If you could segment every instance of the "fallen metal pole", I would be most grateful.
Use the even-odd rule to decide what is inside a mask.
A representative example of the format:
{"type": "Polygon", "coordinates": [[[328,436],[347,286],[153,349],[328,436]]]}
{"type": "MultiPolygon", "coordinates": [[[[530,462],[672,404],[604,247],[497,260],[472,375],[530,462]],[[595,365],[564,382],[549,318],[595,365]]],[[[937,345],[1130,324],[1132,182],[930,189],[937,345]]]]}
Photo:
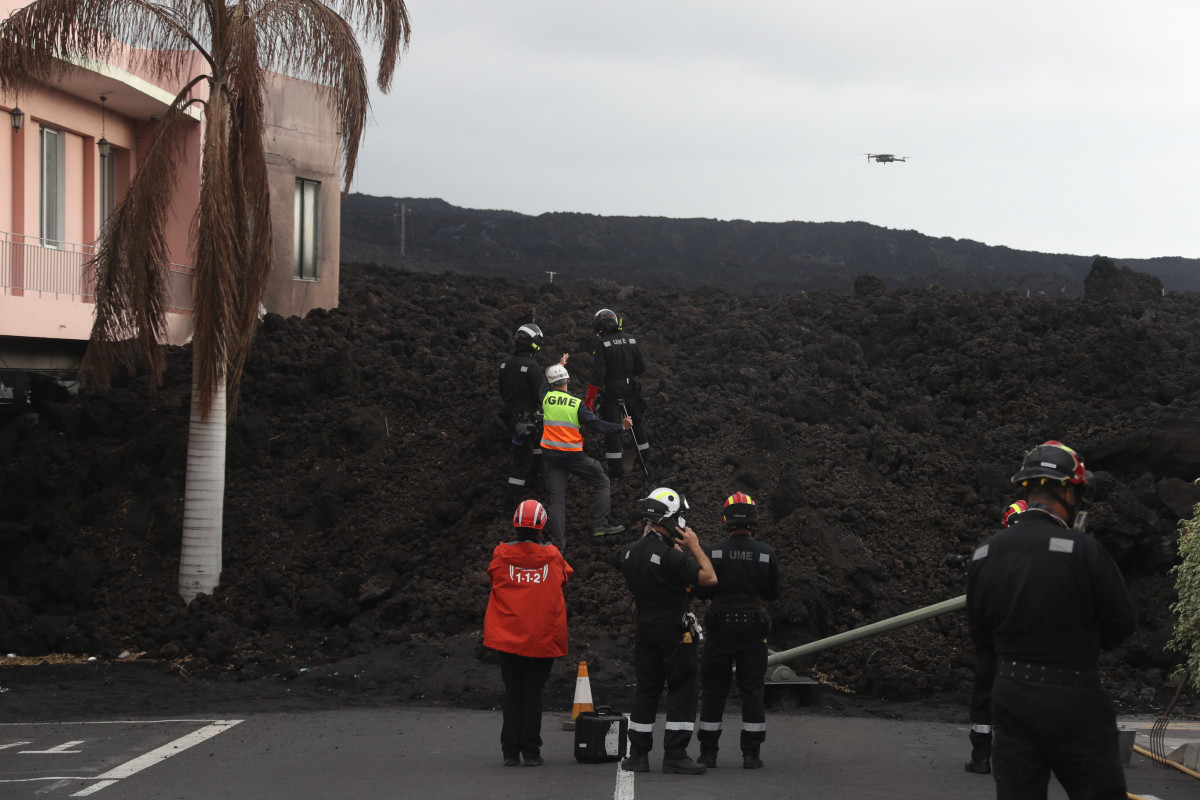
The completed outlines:
{"type": "Polygon", "coordinates": [[[781,663],[865,638],[920,622],[945,613],[966,608],[966,595],[961,596],[900,615],[790,649],[769,655],[767,662],[769,666],[781,663]]]}

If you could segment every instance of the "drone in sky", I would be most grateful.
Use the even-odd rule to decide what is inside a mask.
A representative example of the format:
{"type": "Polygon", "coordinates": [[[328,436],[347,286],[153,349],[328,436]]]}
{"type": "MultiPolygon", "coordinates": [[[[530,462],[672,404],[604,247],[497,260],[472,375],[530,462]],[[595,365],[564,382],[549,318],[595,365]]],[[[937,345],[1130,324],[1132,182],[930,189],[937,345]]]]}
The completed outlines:
{"type": "Polygon", "coordinates": [[[896,156],[892,154],[871,154],[869,153],[864,155],[866,155],[868,162],[873,160],[877,163],[882,163],[903,162],[907,161],[907,157],[896,156]]]}

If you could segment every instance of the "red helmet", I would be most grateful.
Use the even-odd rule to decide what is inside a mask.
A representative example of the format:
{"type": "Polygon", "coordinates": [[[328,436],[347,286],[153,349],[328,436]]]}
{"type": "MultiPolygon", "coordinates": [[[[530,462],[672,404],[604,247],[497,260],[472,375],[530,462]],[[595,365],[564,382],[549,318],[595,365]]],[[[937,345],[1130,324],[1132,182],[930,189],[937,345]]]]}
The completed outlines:
{"type": "Polygon", "coordinates": [[[757,525],[757,513],[755,501],[748,495],[739,491],[727,498],[723,508],[722,520],[730,530],[745,528],[750,529],[757,525]]]}
{"type": "Polygon", "coordinates": [[[528,499],[521,502],[516,509],[513,516],[513,526],[519,528],[529,528],[539,530],[543,528],[547,520],[547,512],[541,503],[532,499],[528,499]]]}
{"type": "Polygon", "coordinates": [[[1022,513],[1028,509],[1028,503],[1024,500],[1018,500],[1007,507],[1003,513],[1002,518],[1002,523],[1005,528],[1009,527],[1009,520],[1013,515],[1022,513]]]}

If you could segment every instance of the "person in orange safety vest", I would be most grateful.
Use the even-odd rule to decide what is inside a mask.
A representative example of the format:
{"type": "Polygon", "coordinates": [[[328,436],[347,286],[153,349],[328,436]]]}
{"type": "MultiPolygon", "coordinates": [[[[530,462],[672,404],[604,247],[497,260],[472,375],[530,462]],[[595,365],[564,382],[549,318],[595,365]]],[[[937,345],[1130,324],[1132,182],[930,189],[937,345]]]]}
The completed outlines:
{"type": "Polygon", "coordinates": [[[609,523],[608,516],[611,510],[610,482],[601,464],[584,453],[583,426],[604,434],[618,434],[633,427],[633,420],[626,416],[618,423],[606,422],[584,407],[583,402],[569,393],[570,374],[563,364],[554,364],[546,370],[546,385],[550,388],[542,397],[543,429],[541,442],[547,486],[550,496],[550,541],[564,552],[566,548],[566,490],[568,474],[577,475],[594,489],[592,532],[594,536],[606,536],[623,532],[624,526],[609,523]]]}

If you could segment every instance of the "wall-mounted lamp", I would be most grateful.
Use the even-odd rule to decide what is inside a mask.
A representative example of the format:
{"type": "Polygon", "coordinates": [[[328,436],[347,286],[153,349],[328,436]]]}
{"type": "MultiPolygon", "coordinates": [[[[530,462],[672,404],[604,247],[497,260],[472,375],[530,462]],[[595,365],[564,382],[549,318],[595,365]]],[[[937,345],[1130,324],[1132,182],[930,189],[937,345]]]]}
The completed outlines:
{"type": "Polygon", "coordinates": [[[18,132],[22,127],[25,114],[19,107],[13,107],[10,112],[10,118],[13,130],[18,132]]]}
{"type": "Polygon", "coordinates": [[[102,135],[100,139],[97,143],[99,148],[99,153],[101,158],[107,158],[111,152],[111,146],[105,135],[106,129],[106,116],[105,111],[106,107],[107,95],[100,95],[100,99],[102,104],[102,135]]]}

